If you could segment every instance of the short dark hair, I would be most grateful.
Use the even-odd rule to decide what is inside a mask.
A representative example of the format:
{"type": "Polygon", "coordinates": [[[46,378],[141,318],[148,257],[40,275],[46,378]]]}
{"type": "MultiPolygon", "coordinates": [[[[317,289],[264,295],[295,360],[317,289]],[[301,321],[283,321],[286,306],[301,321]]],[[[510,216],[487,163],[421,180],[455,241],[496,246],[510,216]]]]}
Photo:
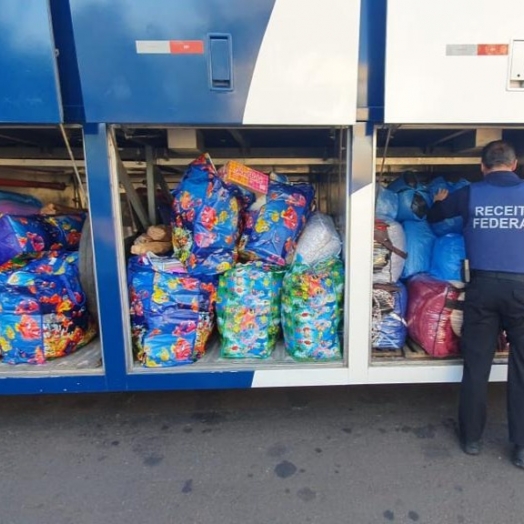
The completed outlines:
{"type": "Polygon", "coordinates": [[[486,168],[491,169],[501,165],[510,167],[517,159],[514,147],[509,143],[502,140],[497,140],[489,143],[482,149],[482,163],[486,168]]]}

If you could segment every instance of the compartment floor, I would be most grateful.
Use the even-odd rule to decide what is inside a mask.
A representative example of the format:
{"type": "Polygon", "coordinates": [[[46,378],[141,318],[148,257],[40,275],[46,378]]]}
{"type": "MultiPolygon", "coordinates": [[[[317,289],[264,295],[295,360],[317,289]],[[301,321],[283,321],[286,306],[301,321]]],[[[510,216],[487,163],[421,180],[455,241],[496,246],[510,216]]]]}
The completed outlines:
{"type": "Polygon", "coordinates": [[[93,341],[77,351],[67,356],[53,360],[41,365],[25,364],[12,365],[3,363],[0,359],[0,375],[17,374],[21,372],[35,374],[48,374],[51,372],[58,372],[63,373],[88,370],[102,370],[102,363],[101,342],[98,336],[93,341]]]}
{"type": "Polygon", "coordinates": [[[205,355],[197,363],[177,367],[165,368],[145,368],[139,363],[135,361],[135,368],[143,370],[169,369],[174,370],[183,370],[209,368],[221,368],[242,367],[257,368],[294,365],[295,366],[342,366],[344,362],[343,359],[326,362],[303,362],[295,360],[289,355],[285,349],[284,341],[281,338],[277,343],[276,347],[270,357],[264,359],[250,358],[241,358],[237,359],[229,358],[222,358],[220,354],[220,341],[218,336],[214,336],[208,345],[205,355]]]}

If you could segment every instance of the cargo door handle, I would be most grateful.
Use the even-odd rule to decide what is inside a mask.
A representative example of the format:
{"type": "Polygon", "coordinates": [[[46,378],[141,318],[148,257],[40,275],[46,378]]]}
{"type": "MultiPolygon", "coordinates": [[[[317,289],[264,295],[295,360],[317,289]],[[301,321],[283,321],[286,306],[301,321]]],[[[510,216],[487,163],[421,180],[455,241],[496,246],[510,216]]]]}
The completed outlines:
{"type": "Polygon", "coordinates": [[[209,37],[209,60],[210,86],[212,90],[232,90],[233,86],[232,63],[232,39],[230,34],[211,34],[209,37]]]}
{"type": "Polygon", "coordinates": [[[524,40],[513,40],[510,61],[510,81],[519,82],[524,82],[524,40]]]}

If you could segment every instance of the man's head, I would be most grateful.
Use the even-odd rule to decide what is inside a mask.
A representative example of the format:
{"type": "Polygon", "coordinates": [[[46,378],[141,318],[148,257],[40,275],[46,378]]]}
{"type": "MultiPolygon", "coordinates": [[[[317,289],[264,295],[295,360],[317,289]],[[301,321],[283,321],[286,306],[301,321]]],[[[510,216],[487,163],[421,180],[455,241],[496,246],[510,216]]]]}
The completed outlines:
{"type": "Polygon", "coordinates": [[[514,147],[507,142],[500,140],[492,141],[483,148],[482,153],[481,168],[484,175],[494,171],[514,171],[517,166],[517,159],[514,147]]]}

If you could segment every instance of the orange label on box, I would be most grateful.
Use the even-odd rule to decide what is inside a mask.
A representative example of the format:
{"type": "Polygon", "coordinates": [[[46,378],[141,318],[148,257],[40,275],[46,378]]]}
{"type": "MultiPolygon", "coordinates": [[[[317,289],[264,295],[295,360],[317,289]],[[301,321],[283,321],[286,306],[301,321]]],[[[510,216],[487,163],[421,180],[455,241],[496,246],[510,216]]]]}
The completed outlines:
{"type": "Polygon", "coordinates": [[[266,174],[255,170],[235,161],[230,161],[224,166],[225,178],[225,182],[236,184],[254,192],[261,194],[267,194],[269,187],[269,176],[266,174]]]}

